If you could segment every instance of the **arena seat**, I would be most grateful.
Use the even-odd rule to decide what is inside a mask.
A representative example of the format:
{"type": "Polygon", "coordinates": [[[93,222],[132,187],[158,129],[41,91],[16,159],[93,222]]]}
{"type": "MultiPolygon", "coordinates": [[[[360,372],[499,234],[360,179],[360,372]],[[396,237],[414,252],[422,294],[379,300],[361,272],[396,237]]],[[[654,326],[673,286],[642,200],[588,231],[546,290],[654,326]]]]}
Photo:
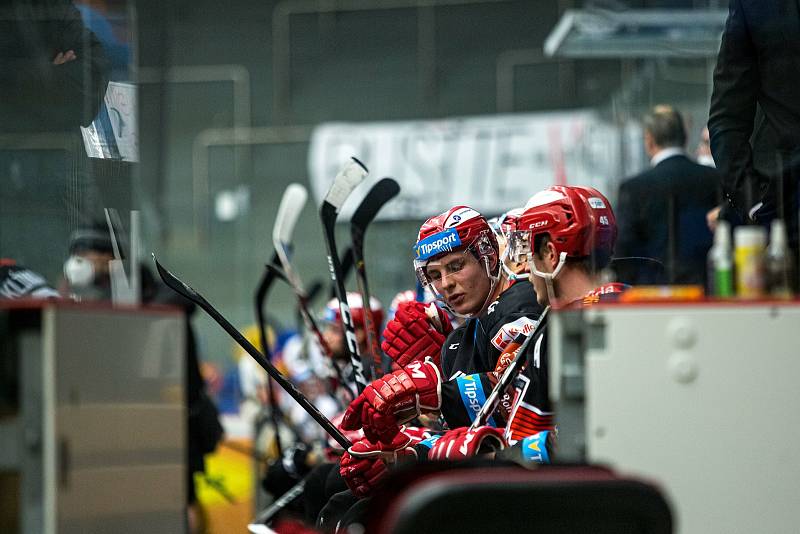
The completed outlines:
{"type": "Polygon", "coordinates": [[[451,464],[447,470],[439,466],[415,476],[411,473],[401,474],[390,481],[388,492],[371,503],[366,532],[386,534],[419,534],[430,531],[462,534],[470,532],[504,533],[530,531],[539,534],[574,532],[633,534],[669,534],[673,528],[672,516],[668,504],[656,486],[642,481],[618,476],[608,469],[588,466],[547,466],[532,471],[516,467],[481,467],[468,469],[451,464]]]}

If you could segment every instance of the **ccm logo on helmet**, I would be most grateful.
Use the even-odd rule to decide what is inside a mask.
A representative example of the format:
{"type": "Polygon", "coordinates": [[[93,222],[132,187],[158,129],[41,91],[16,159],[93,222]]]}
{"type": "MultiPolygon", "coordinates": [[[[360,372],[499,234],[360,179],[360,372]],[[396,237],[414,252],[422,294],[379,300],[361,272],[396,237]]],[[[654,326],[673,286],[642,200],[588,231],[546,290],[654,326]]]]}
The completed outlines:
{"type": "Polygon", "coordinates": [[[414,249],[418,260],[424,260],[444,252],[450,251],[461,244],[460,238],[456,229],[449,229],[449,230],[432,235],[420,241],[415,245],[414,249]]]}
{"type": "Polygon", "coordinates": [[[528,225],[528,229],[532,230],[533,229],[540,228],[545,226],[548,225],[549,221],[547,220],[543,220],[539,221],[533,222],[528,225]]]}

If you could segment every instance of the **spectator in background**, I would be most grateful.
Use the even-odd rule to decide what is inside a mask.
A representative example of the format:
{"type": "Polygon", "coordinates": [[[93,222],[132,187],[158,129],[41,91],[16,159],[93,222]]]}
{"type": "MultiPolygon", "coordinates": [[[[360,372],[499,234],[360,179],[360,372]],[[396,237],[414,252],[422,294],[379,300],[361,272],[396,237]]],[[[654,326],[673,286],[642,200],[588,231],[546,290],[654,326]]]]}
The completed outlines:
{"type": "Polygon", "coordinates": [[[75,230],[71,233],[68,249],[69,256],[64,265],[65,285],[61,288],[64,295],[77,300],[90,300],[111,301],[111,287],[109,262],[114,259],[112,243],[106,224],[99,222],[93,225],[75,230]]]}
{"type": "Polygon", "coordinates": [[[729,0],[729,11],[714,72],[714,84],[708,123],[713,156],[721,175],[721,183],[726,201],[720,217],[729,218],[725,212],[731,210],[746,219],[766,226],[776,217],[785,218],[791,247],[797,248],[798,184],[800,177],[800,87],[795,80],[800,69],[800,4],[793,0],[729,0]]]}
{"type": "Polygon", "coordinates": [[[686,284],[704,284],[705,262],[713,237],[706,224],[706,214],[717,205],[719,177],[714,169],[691,161],[685,153],[686,131],[681,115],[674,107],[658,104],[644,119],[644,145],[651,162],[652,168],[624,181],[620,187],[617,199],[619,231],[617,254],[618,258],[633,257],[653,258],[664,265],[660,266],[655,262],[619,262],[617,268],[619,280],[633,285],[669,283],[686,284]]]}
{"type": "Polygon", "coordinates": [[[100,43],[93,33],[85,28],[78,10],[69,0],[9,0],[0,4],[0,131],[6,133],[29,132],[77,131],[79,125],[88,125],[95,117],[105,95],[109,72],[109,63],[100,43]]]}

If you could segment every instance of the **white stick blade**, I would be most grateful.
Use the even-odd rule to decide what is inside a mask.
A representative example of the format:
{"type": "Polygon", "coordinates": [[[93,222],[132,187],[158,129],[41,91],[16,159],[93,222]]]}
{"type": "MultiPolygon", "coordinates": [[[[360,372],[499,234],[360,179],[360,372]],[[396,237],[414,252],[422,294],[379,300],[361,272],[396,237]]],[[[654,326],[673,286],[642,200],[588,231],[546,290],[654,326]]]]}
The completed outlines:
{"type": "Polygon", "coordinates": [[[359,162],[353,157],[336,176],[324,200],[334,206],[338,211],[351,193],[364,179],[368,173],[367,169],[359,162]]]}
{"type": "Polygon", "coordinates": [[[280,249],[286,244],[290,243],[294,228],[299,217],[306,202],[308,194],[306,188],[300,184],[293,183],[288,186],[283,195],[273,229],[273,243],[276,249],[280,249]]]}

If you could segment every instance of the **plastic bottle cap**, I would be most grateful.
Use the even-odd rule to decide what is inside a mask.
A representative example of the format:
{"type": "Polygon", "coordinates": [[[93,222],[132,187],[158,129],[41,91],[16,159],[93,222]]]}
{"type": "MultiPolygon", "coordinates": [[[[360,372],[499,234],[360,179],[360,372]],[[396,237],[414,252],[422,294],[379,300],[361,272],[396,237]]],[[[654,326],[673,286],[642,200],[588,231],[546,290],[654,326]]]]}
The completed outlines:
{"type": "Polygon", "coordinates": [[[764,247],[766,244],[766,232],[765,228],[758,226],[739,226],[734,231],[734,243],[736,248],[747,247],[764,247]]]}

